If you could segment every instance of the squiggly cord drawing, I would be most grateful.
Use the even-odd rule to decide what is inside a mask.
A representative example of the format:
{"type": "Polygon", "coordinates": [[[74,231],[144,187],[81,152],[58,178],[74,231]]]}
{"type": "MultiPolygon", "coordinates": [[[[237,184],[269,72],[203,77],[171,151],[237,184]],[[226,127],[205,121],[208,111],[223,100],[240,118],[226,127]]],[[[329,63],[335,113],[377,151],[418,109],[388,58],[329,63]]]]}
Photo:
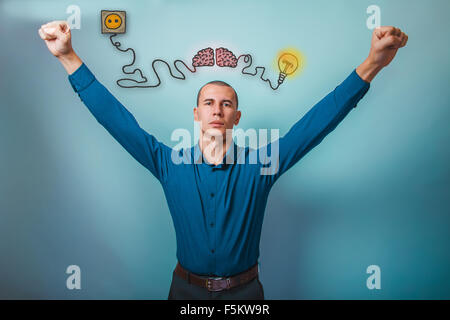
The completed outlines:
{"type": "MultiPolygon", "coordinates": [[[[126,68],[134,65],[136,58],[135,50],[131,48],[121,49],[121,43],[112,39],[118,34],[112,34],[110,37],[110,41],[115,48],[122,52],[126,52],[131,51],[133,58],[131,63],[123,66],[122,71],[124,74],[133,75],[138,71],[142,80],[137,80],[129,78],[123,78],[116,81],[119,86],[123,88],[153,88],[157,87],[161,84],[161,80],[155,68],[155,64],[158,62],[164,63],[168,67],[170,75],[174,78],[181,80],[186,80],[185,74],[178,68],[177,63],[181,63],[192,73],[196,72],[198,67],[214,65],[214,52],[212,48],[208,48],[201,50],[194,56],[192,65],[193,69],[189,68],[183,60],[175,60],[173,64],[180,76],[173,74],[170,64],[161,59],[155,59],[152,63],[152,68],[158,81],[153,85],[145,85],[148,81],[147,77],[145,77],[141,69],[137,68],[130,72],[125,70],[126,68]],[[134,84],[130,85],[123,82],[132,81],[134,84]]],[[[258,75],[258,70],[262,70],[260,77],[261,80],[268,82],[271,89],[277,90],[284,80],[283,74],[280,74],[277,85],[274,87],[268,78],[264,79],[265,67],[257,66],[254,73],[245,71],[252,66],[252,56],[249,54],[243,54],[236,58],[232,52],[225,48],[218,48],[216,51],[216,64],[220,67],[227,67],[236,68],[239,61],[242,58],[247,65],[241,71],[242,74],[254,76],[258,75]]]]}
{"type": "Polygon", "coordinates": [[[144,76],[142,72],[139,68],[134,69],[132,72],[128,72],[124,69],[127,67],[131,67],[135,62],[136,57],[134,49],[130,48],[124,49],[126,50],[120,48],[121,44],[120,42],[114,42],[112,38],[118,34],[114,34],[110,36],[111,42],[116,48],[122,52],[126,52],[131,50],[133,57],[133,59],[131,63],[122,67],[123,73],[128,74],[135,74],[136,71],[139,71],[140,75],[143,80],[139,81],[133,79],[127,78],[120,79],[115,82],[122,88],[153,88],[157,87],[161,84],[161,80],[155,68],[155,63],[160,62],[166,64],[172,77],[178,79],[185,80],[186,78],[185,76],[177,66],[176,64],[177,62],[181,63],[192,73],[196,72],[196,67],[192,71],[182,60],[175,60],[174,65],[175,69],[181,74],[181,76],[177,76],[173,74],[170,65],[165,61],[161,59],[155,59],[152,63],[152,68],[158,80],[157,84],[153,85],[143,85],[149,80],[144,76]],[[132,81],[141,85],[124,85],[120,83],[124,81],[132,81]]]}
{"type": "Polygon", "coordinates": [[[245,72],[246,68],[247,70],[252,64],[252,56],[249,54],[244,54],[239,56],[237,60],[241,59],[242,57],[244,58],[244,62],[247,63],[249,62],[249,64],[241,70],[242,74],[248,74],[246,75],[256,76],[258,72],[258,69],[262,69],[262,72],[260,76],[260,79],[264,81],[269,83],[271,89],[276,90],[280,87],[279,86],[283,83],[284,78],[282,78],[282,74],[280,74],[280,76],[278,80],[277,86],[275,87],[272,86],[272,83],[268,78],[264,79],[263,76],[265,71],[265,67],[260,67],[262,66],[255,67],[255,73],[245,72]]]}

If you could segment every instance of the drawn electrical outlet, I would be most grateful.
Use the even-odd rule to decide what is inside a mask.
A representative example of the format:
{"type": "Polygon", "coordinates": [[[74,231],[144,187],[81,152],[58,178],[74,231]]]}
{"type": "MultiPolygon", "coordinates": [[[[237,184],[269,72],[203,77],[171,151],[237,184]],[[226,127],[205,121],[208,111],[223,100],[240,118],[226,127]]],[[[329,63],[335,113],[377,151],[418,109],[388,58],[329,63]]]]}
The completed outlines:
{"type": "Polygon", "coordinates": [[[101,30],[102,34],[122,34],[126,32],[126,11],[115,11],[101,10],[101,30]]]}

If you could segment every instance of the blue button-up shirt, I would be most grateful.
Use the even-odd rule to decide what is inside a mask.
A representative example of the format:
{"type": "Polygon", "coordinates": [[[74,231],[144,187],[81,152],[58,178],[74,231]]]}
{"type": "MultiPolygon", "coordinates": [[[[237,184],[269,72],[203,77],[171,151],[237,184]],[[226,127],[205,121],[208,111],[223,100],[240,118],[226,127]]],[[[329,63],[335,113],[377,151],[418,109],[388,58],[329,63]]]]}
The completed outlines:
{"type": "Polygon", "coordinates": [[[310,110],[281,138],[267,145],[265,154],[270,154],[274,143],[278,145],[279,157],[271,164],[263,164],[267,159],[260,158],[259,150],[238,146],[233,142],[227,151],[222,164],[216,165],[201,161],[203,157],[198,144],[192,147],[175,151],[141,128],[132,114],[98,81],[84,63],[69,78],[72,87],[97,120],[127,151],[159,180],[163,188],[176,231],[177,259],[182,266],[191,272],[202,275],[230,276],[247,270],[258,262],[260,237],[265,209],[269,193],[276,180],[306,154],[323,140],[326,135],[332,131],[357,104],[369,88],[369,83],[362,80],[354,70],[343,82],[327,95],[310,110]],[[269,165],[272,169],[263,175],[261,169],[269,165]],[[254,163],[255,155],[259,160],[254,163]]]}

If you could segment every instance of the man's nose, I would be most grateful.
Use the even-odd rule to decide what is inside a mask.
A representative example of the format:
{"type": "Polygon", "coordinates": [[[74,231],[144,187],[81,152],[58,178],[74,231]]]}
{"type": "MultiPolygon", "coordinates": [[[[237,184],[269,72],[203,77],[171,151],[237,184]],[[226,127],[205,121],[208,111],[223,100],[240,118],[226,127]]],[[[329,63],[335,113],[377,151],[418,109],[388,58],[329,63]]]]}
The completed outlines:
{"type": "Polygon", "coordinates": [[[215,104],[213,105],[213,109],[212,111],[214,116],[217,115],[222,116],[222,106],[221,108],[220,104],[215,104]]]}

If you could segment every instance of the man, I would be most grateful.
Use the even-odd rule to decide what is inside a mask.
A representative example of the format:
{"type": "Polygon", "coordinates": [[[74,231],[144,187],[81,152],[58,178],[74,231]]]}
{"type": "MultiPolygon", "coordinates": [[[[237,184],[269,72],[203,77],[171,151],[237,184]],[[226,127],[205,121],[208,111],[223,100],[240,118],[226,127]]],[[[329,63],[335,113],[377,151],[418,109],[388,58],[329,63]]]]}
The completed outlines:
{"type": "Polygon", "coordinates": [[[276,180],[329,134],[357,104],[367,91],[372,80],[381,69],[390,63],[400,48],[406,45],[408,38],[400,29],[392,27],[380,27],[374,30],[368,58],[360,65],[338,86],[319,102],[291,128],[285,136],[267,145],[265,154],[246,147],[238,147],[230,137],[233,127],[239,123],[241,113],[238,109],[238,97],[234,89],[226,83],[218,81],[206,84],[198,93],[197,104],[193,111],[195,120],[200,123],[200,137],[196,146],[175,152],[142,129],[131,114],[94,76],[72,49],[70,29],[65,21],[53,21],[39,28],[39,34],[52,54],[57,57],[69,74],[69,80],[74,90],[97,120],[127,151],[159,180],[164,190],[176,232],[178,263],[174,271],[168,299],[264,299],[263,287],[259,280],[258,271],[259,244],[264,212],[269,192],[276,180]],[[269,149],[273,152],[280,150],[271,170],[262,174],[267,158],[255,163],[249,159],[255,155],[268,154],[269,149]]]}

